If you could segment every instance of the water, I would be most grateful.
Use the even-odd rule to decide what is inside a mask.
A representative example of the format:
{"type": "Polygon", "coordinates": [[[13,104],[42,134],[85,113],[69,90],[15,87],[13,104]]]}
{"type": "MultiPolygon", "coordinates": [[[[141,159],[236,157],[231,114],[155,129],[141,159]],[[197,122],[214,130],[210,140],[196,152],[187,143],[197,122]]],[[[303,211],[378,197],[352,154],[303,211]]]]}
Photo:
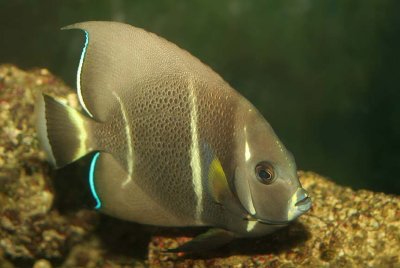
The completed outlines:
{"type": "Polygon", "coordinates": [[[154,32],[186,49],[213,68],[260,109],[286,145],[294,154],[300,169],[315,171],[330,177],[338,183],[355,187],[400,194],[400,179],[397,171],[400,166],[400,85],[399,81],[400,43],[400,2],[393,0],[314,1],[308,0],[289,1],[275,0],[266,1],[226,0],[169,1],[77,0],[62,1],[46,0],[40,1],[0,0],[0,63],[13,63],[23,68],[46,67],[73,86],[81,49],[84,41],[82,32],[59,32],[60,27],[79,21],[94,20],[111,20],[122,21],[154,32]]]}

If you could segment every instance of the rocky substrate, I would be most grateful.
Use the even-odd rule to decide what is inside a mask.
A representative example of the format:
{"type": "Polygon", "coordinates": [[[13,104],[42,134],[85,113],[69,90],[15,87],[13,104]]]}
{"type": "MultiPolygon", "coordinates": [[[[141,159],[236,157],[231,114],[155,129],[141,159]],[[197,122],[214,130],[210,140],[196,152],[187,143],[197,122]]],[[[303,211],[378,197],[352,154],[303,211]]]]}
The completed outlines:
{"type": "Polygon", "coordinates": [[[189,255],[165,253],[163,249],[177,246],[202,231],[194,228],[184,229],[154,228],[121,221],[99,214],[91,209],[84,178],[87,166],[84,160],[63,170],[55,171],[46,163],[43,152],[39,150],[34,124],[34,104],[36,95],[41,91],[54,96],[79,109],[75,93],[46,69],[39,69],[27,72],[10,65],[0,65],[0,267],[33,267],[37,268],[60,267],[188,267],[336,267],[400,267],[400,197],[362,190],[357,191],[337,185],[331,181],[312,172],[299,172],[300,179],[314,201],[311,211],[286,228],[271,235],[259,239],[237,240],[219,250],[199,255],[189,255]]]}

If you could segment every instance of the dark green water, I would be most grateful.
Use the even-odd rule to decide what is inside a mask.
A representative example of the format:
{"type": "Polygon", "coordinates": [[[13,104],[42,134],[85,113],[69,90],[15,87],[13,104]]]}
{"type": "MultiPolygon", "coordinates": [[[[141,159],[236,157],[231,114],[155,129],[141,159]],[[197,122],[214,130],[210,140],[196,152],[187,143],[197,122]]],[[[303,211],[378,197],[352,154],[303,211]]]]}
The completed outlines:
{"type": "Polygon", "coordinates": [[[317,171],[344,185],[400,194],[400,179],[398,172],[400,165],[400,14],[400,2],[395,0],[293,0],[261,0],[257,1],[241,0],[208,0],[126,1],[120,0],[104,1],[70,0],[66,1],[0,0],[0,63],[13,63],[25,68],[46,67],[73,86],[78,62],[83,42],[83,34],[78,32],[61,32],[59,28],[71,23],[88,20],[111,20],[122,21],[154,32],[186,49],[216,70],[234,87],[254,103],[262,112],[287,146],[294,154],[300,169],[317,171]]]}

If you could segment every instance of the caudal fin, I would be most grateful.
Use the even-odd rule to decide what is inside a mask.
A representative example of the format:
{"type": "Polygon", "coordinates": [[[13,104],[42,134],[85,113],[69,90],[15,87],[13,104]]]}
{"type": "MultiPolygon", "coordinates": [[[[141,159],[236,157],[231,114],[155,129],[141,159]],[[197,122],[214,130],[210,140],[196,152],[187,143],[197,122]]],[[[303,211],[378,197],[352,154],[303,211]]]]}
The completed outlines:
{"type": "Polygon", "coordinates": [[[40,144],[47,154],[49,161],[53,163],[56,167],[62,167],[74,161],[95,150],[95,148],[91,134],[91,129],[95,126],[96,122],[86,117],[76,110],[57,101],[51,97],[46,95],[41,95],[37,97],[36,110],[36,125],[40,144]]]}

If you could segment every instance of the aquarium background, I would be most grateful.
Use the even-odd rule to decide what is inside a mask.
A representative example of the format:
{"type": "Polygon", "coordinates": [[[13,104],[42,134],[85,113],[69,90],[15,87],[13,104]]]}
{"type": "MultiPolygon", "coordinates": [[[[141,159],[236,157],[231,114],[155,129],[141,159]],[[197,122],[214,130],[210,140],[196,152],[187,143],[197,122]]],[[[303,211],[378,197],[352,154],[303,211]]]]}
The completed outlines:
{"type": "Polygon", "coordinates": [[[400,194],[400,180],[398,172],[400,165],[400,15],[400,0],[329,0],[323,1],[313,0],[230,0],[164,0],[150,1],[116,0],[104,1],[70,0],[66,1],[0,0],[0,63],[11,63],[25,69],[45,67],[66,81],[70,86],[75,87],[75,75],[83,43],[83,34],[78,31],[61,32],[60,27],[76,22],[90,20],[111,20],[125,22],[154,32],[179,45],[209,65],[256,106],[273,126],[278,135],[295,156],[299,169],[316,171],[343,185],[400,194]]]}

